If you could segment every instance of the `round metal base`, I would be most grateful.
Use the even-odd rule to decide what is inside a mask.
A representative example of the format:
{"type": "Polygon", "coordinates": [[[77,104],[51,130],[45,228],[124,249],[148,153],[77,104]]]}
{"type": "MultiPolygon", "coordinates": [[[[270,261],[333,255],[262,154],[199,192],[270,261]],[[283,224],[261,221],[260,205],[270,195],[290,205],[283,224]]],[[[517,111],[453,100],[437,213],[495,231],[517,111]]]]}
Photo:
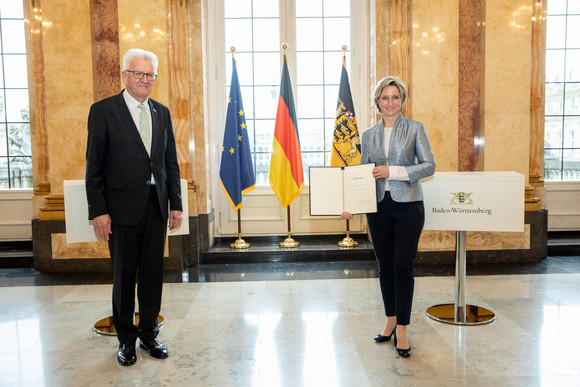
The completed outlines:
{"type": "Polygon", "coordinates": [[[300,243],[295,241],[293,238],[289,237],[282,242],[280,242],[279,246],[285,248],[292,248],[297,247],[301,244],[300,243]]]}
{"type": "Polygon", "coordinates": [[[440,304],[428,308],[426,312],[427,316],[434,320],[445,323],[456,325],[481,325],[490,323],[495,321],[495,314],[491,311],[482,307],[471,305],[466,305],[464,311],[465,317],[465,321],[456,321],[455,310],[455,304],[440,304]]]}
{"type": "MultiPolygon", "coordinates": [[[[94,332],[101,335],[116,336],[117,334],[115,327],[113,323],[113,317],[109,316],[100,320],[94,324],[94,332]]],[[[163,316],[159,315],[157,319],[158,327],[160,328],[164,325],[164,320],[163,316]]],[[[139,315],[140,314],[136,313],[134,319],[134,324],[137,325],[139,324],[139,315]]]]}
{"type": "Polygon", "coordinates": [[[342,241],[338,242],[338,246],[343,247],[354,247],[358,246],[358,242],[354,241],[353,239],[349,237],[345,237],[342,241]]]}
{"type": "Polygon", "coordinates": [[[239,249],[245,249],[250,247],[250,243],[246,242],[243,239],[239,238],[241,239],[237,239],[235,242],[230,244],[231,249],[232,248],[239,249]]]}

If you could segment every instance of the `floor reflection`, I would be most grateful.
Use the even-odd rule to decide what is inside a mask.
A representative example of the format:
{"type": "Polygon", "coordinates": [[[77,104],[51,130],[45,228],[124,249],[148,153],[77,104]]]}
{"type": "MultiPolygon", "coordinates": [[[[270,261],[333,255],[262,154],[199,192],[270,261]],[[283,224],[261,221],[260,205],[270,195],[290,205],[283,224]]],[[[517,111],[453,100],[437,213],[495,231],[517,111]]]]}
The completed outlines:
{"type": "Polygon", "coordinates": [[[18,385],[26,386],[43,385],[44,383],[42,342],[40,336],[39,319],[23,319],[21,320],[8,321],[0,323],[0,341],[3,347],[0,357],[1,369],[0,385],[4,385],[1,379],[17,381],[18,385]]]}
{"type": "Polygon", "coordinates": [[[566,374],[580,365],[580,357],[578,349],[580,346],[580,331],[577,324],[580,320],[580,303],[576,305],[564,305],[560,304],[548,305],[544,305],[543,310],[543,321],[541,331],[539,350],[542,373],[566,374]]]}
{"type": "Polygon", "coordinates": [[[309,312],[311,313],[302,313],[302,319],[306,325],[306,338],[304,348],[305,353],[303,367],[303,376],[302,381],[305,383],[312,380],[316,380],[317,376],[324,375],[320,382],[328,380],[333,381],[338,381],[336,352],[334,346],[334,337],[333,326],[339,315],[337,312],[325,313],[309,312]]]}
{"type": "MultiPolygon", "coordinates": [[[[166,318],[159,337],[169,347],[170,357],[162,361],[150,357],[147,352],[139,349],[137,363],[130,367],[120,367],[115,360],[117,341],[115,337],[94,335],[92,328],[97,320],[110,314],[111,284],[90,285],[4,286],[0,288],[0,386],[76,386],[80,385],[157,386],[374,386],[393,385],[416,386],[533,386],[580,385],[580,331],[577,326],[580,316],[580,273],[467,276],[467,302],[491,309],[496,315],[496,321],[490,324],[464,327],[437,322],[425,316],[427,308],[434,304],[453,300],[455,288],[453,276],[417,277],[409,338],[413,351],[410,359],[398,357],[392,342],[377,344],[372,338],[383,328],[385,320],[377,278],[340,278],[300,279],[304,272],[288,267],[274,274],[295,279],[273,280],[240,280],[225,282],[181,282],[182,278],[165,284],[161,314],[166,318]]],[[[359,269],[334,269],[334,275],[351,275],[359,269]]],[[[257,273],[247,270],[244,279],[257,273]]]]}

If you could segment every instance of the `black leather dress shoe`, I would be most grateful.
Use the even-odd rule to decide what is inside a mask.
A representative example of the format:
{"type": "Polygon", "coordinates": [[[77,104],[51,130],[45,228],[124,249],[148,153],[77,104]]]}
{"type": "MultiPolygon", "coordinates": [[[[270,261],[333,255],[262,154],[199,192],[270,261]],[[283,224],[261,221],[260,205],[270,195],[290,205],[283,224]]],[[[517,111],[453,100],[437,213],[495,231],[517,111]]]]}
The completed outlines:
{"type": "Polygon", "coordinates": [[[380,343],[389,341],[393,335],[396,329],[396,326],[391,333],[390,335],[386,336],[379,334],[378,335],[374,337],[375,342],[380,343]]]}
{"type": "Polygon", "coordinates": [[[395,332],[394,338],[394,342],[395,348],[398,354],[402,357],[407,358],[411,356],[411,349],[410,347],[406,349],[400,349],[396,347],[397,345],[397,339],[396,334],[395,332]]]}
{"type": "Polygon", "coordinates": [[[402,349],[396,348],[397,353],[402,357],[407,358],[411,356],[411,349],[410,347],[407,349],[402,349]]]}
{"type": "Polygon", "coordinates": [[[134,344],[120,344],[117,355],[117,362],[121,365],[125,366],[129,366],[135,364],[136,360],[136,352],[134,344]]]}
{"type": "Polygon", "coordinates": [[[161,343],[157,339],[149,340],[144,340],[140,339],[140,347],[149,351],[150,356],[161,359],[168,357],[167,347],[161,343]]]}

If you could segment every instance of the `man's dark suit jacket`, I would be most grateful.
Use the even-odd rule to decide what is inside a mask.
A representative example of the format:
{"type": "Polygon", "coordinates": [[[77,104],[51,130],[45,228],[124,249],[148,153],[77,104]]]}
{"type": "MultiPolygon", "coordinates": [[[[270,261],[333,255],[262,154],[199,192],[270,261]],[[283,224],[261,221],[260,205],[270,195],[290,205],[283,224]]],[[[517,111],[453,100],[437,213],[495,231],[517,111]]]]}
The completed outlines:
{"type": "Polygon", "coordinates": [[[135,225],[141,220],[146,208],[150,181],[153,173],[161,212],[166,220],[168,217],[168,200],[170,209],[182,211],[179,167],[177,160],[175,141],[169,109],[159,102],[148,98],[152,121],[152,133],[151,158],[148,154],[121,92],[91,105],[88,122],[88,136],[86,158],[86,189],[89,208],[89,219],[106,214],[110,215],[112,223],[123,225],[135,225]]]}

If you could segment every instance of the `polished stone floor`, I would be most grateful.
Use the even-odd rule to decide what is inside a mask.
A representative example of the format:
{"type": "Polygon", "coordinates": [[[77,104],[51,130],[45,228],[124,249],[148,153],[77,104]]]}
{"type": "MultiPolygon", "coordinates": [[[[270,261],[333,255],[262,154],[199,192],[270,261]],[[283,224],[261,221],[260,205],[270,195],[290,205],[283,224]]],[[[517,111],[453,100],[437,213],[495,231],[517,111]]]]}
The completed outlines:
{"type": "Polygon", "coordinates": [[[467,303],[492,309],[497,320],[489,325],[462,327],[433,321],[425,315],[426,308],[435,304],[453,302],[455,283],[452,268],[419,268],[409,338],[412,348],[411,359],[399,358],[391,342],[376,344],[372,338],[382,329],[384,321],[376,271],[372,262],[350,262],[315,264],[220,265],[196,268],[184,273],[167,273],[161,313],[166,320],[159,337],[169,347],[170,357],[165,360],[154,359],[140,349],[135,366],[121,367],[115,361],[117,342],[115,337],[95,335],[92,328],[96,321],[110,314],[110,275],[43,275],[27,269],[0,269],[0,386],[387,386],[580,386],[580,257],[551,257],[541,263],[535,264],[467,268],[467,303]]]}

